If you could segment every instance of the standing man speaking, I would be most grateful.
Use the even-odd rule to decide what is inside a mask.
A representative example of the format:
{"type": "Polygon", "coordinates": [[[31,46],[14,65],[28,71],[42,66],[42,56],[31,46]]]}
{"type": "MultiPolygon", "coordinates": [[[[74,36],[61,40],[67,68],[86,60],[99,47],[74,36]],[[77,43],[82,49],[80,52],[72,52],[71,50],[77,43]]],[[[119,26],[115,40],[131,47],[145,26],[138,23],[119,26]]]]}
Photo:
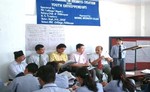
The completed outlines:
{"type": "Polygon", "coordinates": [[[123,44],[123,42],[121,38],[117,38],[116,41],[116,45],[112,46],[111,51],[111,53],[110,54],[113,59],[113,66],[115,66],[119,65],[120,66],[125,70],[125,61],[126,51],[124,51],[122,50],[126,48],[123,44]]]}

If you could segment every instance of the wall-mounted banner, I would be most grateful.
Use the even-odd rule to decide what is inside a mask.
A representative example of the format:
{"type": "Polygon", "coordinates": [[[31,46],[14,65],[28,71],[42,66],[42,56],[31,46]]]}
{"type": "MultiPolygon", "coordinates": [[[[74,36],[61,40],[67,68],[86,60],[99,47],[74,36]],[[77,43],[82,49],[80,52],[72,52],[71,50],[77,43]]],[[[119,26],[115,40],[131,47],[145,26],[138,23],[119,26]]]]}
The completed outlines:
{"type": "Polygon", "coordinates": [[[83,25],[96,26],[100,26],[99,9],[99,0],[36,0],[37,10],[37,24],[47,24],[64,25],[83,25]]]}

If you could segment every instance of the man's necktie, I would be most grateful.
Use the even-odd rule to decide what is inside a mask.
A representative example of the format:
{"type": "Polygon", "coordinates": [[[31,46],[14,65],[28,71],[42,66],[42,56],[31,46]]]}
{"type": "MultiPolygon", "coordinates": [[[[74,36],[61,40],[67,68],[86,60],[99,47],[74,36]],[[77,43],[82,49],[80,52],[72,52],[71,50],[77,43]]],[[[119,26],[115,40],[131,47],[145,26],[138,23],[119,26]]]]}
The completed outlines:
{"type": "Polygon", "coordinates": [[[119,47],[119,51],[118,58],[121,59],[122,57],[121,46],[120,44],[119,47]]]}
{"type": "Polygon", "coordinates": [[[102,60],[101,62],[102,59],[100,55],[99,54],[99,58],[101,58],[98,62],[98,69],[101,69],[101,71],[103,66],[102,65],[102,60]]]}
{"type": "Polygon", "coordinates": [[[43,63],[41,53],[39,56],[39,66],[45,65],[43,63]]]}

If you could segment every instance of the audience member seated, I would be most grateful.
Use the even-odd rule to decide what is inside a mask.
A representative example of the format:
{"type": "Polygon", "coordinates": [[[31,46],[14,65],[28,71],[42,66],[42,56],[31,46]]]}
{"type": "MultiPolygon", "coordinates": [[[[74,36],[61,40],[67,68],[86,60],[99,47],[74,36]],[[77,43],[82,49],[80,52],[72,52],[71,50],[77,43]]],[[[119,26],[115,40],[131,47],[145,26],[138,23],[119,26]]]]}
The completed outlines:
{"type": "Polygon", "coordinates": [[[91,64],[97,68],[95,68],[96,74],[96,75],[101,83],[102,81],[103,72],[107,74],[108,76],[108,81],[112,80],[111,79],[111,72],[110,74],[111,69],[108,63],[108,62],[112,62],[113,60],[109,55],[108,53],[103,53],[102,50],[103,52],[103,47],[101,46],[97,46],[95,49],[95,53],[90,55],[89,58],[91,64]]]}
{"type": "Polygon", "coordinates": [[[69,92],[69,90],[67,89],[60,88],[54,83],[55,81],[55,76],[56,76],[54,68],[50,65],[46,65],[48,66],[41,66],[38,71],[37,74],[39,81],[42,87],[42,89],[35,91],[32,92],[69,92]]]}
{"type": "Polygon", "coordinates": [[[64,44],[59,44],[58,46],[57,44],[56,50],[57,51],[53,52],[49,55],[50,59],[51,62],[55,61],[55,62],[63,64],[68,60],[68,58],[67,54],[64,53],[65,49],[66,49],[66,45],[64,44]]]}
{"type": "Polygon", "coordinates": [[[79,43],[79,44],[76,45],[76,48],[77,52],[71,54],[70,56],[70,60],[74,62],[75,62],[75,63],[71,65],[72,69],[72,72],[76,72],[77,68],[84,66],[89,66],[90,65],[87,59],[87,55],[83,52],[85,51],[84,45],[79,43]]]}
{"type": "Polygon", "coordinates": [[[45,49],[43,45],[41,44],[39,44],[35,46],[35,49],[36,53],[34,54],[32,54],[29,56],[28,63],[36,63],[38,66],[39,67],[43,65],[46,65],[49,60],[49,58],[47,54],[45,54],[45,49]]]}
{"type": "Polygon", "coordinates": [[[76,73],[76,78],[78,82],[79,82],[81,86],[80,87],[78,86],[74,86],[71,88],[75,89],[75,92],[103,92],[103,89],[101,84],[100,83],[96,83],[93,79],[91,75],[87,69],[86,67],[81,67],[80,69],[79,67],[76,73]]]}
{"type": "Polygon", "coordinates": [[[35,63],[31,63],[27,65],[25,71],[24,72],[25,76],[15,78],[8,86],[9,89],[13,92],[31,92],[37,90],[41,89],[40,88],[40,85],[38,80],[37,77],[32,76],[36,73],[37,69],[38,71],[38,67],[35,63]]]}
{"type": "Polygon", "coordinates": [[[136,90],[135,84],[130,80],[129,79],[125,77],[125,72],[123,68],[119,66],[116,66],[111,69],[111,73],[113,78],[114,79],[107,84],[108,83],[102,83],[104,86],[104,91],[107,92],[135,92],[136,90]]]}
{"type": "Polygon", "coordinates": [[[59,70],[58,63],[56,62],[48,62],[47,65],[51,65],[54,69],[56,74],[55,84],[59,87],[64,88],[68,88],[69,86],[69,80],[67,76],[58,74],[58,68],[59,70]]]}
{"type": "Polygon", "coordinates": [[[23,51],[17,51],[13,53],[15,54],[14,55],[15,61],[11,62],[11,63],[8,68],[9,76],[9,80],[13,80],[17,75],[18,77],[18,74],[23,73],[27,64],[26,63],[24,60],[25,60],[25,55],[24,57],[23,51]]]}

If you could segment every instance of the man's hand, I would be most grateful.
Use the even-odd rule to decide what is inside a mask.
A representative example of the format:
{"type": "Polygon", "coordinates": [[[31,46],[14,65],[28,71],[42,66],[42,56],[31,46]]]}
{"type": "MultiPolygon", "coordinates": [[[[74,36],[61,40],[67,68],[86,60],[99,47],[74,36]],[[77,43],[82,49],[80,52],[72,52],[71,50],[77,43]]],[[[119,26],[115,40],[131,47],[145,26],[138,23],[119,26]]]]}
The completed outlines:
{"type": "Polygon", "coordinates": [[[91,64],[87,62],[83,65],[85,66],[89,66],[91,64]]]}
{"type": "Polygon", "coordinates": [[[105,60],[109,62],[113,62],[113,59],[109,57],[106,57],[105,60]]]}

